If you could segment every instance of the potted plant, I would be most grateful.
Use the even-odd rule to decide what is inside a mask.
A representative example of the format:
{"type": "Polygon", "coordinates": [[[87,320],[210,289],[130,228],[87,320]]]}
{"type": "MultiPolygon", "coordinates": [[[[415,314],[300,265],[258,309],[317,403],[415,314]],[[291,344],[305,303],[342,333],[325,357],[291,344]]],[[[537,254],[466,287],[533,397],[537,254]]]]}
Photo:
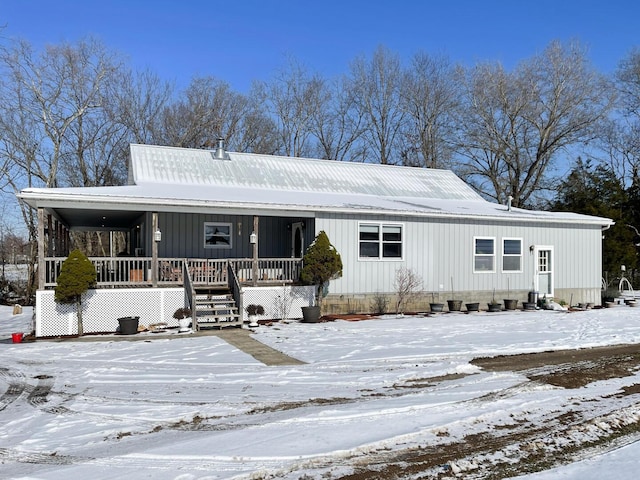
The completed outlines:
{"type": "Polygon", "coordinates": [[[479,311],[480,303],[478,302],[471,302],[465,304],[468,313],[469,312],[477,312],[479,311]]]}
{"type": "Polygon", "coordinates": [[[462,307],[462,300],[455,300],[452,298],[455,298],[454,291],[454,286],[453,277],[451,277],[451,290],[452,296],[451,294],[452,299],[447,300],[448,308],[449,312],[456,311],[460,311],[462,307]]]}
{"type": "Polygon", "coordinates": [[[517,308],[518,300],[509,298],[510,296],[510,285],[509,278],[507,278],[507,299],[504,299],[505,310],[514,310],[517,308]]]}
{"type": "Polygon", "coordinates": [[[249,320],[249,327],[255,327],[259,326],[259,325],[256,319],[256,315],[264,315],[265,311],[262,305],[250,304],[245,309],[247,313],[249,320]]]}
{"type": "Polygon", "coordinates": [[[444,305],[443,303],[437,302],[436,302],[435,298],[435,294],[436,293],[432,292],[432,301],[430,304],[430,311],[433,313],[438,313],[443,311],[444,305]]]}
{"type": "Polygon", "coordinates": [[[301,271],[300,278],[303,283],[316,286],[314,306],[302,307],[303,321],[309,323],[316,322],[320,319],[322,299],[326,294],[330,280],[340,278],[342,274],[343,265],[340,255],[332,244],[331,244],[327,235],[324,231],[320,231],[312,243],[308,248],[303,258],[303,267],[301,271]]]}
{"type": "Polygon", "coordinates": [[[179,329],[178,332],[181,333],[185,333],[190,331],[191,318],[192,314],[191,310],[186,307],[181,307],[176,310],[173,315],[173,319],[174,318],[178,320],[179,329]]]}
{"type": "Polygon", "coordinates": [[[500,312],[501,310],[502,304],[496,301],[495,298],[495,288],[493,292],[492,300],[488,305],[488,311],[491,312],[500,312]]]}
{"type": "MultiPolygon", "coordinates": [[[[83,336],[83,327],[82,310],[83,312],[82,298],[89,288],[95,287],[96,281],[96,272],[93,263],[79,250],[75,249],[69,253],[68,257],[62,264],[60,274],[57,280],[57,284],[55,288],[55,301],[64,304],[75,304],[77,316],[77,332],[78,336],[83,336]]],[[[137,332],[137,323],[136,325],[136,334],[137,332]]]]}

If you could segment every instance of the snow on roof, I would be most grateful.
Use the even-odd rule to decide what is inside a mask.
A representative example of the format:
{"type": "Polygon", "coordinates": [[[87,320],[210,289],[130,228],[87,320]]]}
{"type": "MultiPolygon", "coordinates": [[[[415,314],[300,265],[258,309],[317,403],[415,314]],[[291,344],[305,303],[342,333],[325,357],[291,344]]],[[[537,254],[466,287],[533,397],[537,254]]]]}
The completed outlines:
{"type": "Polygon", "coordinates": [[[159,183],[261,188],[266,190],[359,194],[393,197],[419,197],[423,198],[481,200],[480,196],[452,172],[447,170],[428,169],[278,156],[228,152],[229,160],[216,159],[212,151],[203,150],[133,144],[131,148],[131,176],[134,183],[159,183]]]}
{"type": "Polygon", "coordinates": [[[535,211],[513,208],[486,201],[451,171],[251,154],[229,152],[229,160],[216,158],[212,151],[143,145],[131,145],[130,185],[109,187],[41,188],[24,189],[19,196],[33,206],[45,206],[57,208],[101,208],[115,210],[197,211],[260,212],[267,214],[295,214],[299,216],[312,216],[320,212],[441,217],[463,217],[487,219],[589,224],[607,226],[613,223],[610,219],[563,212],[535,211]]]}

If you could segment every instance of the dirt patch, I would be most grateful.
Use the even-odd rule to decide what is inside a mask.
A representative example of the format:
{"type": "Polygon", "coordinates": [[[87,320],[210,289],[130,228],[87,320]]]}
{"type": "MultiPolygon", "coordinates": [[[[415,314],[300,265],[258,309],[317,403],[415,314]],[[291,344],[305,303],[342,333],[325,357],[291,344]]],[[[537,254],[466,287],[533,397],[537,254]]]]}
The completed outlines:
{"type": "Polygon", "coordinates": [[[553,351],[538,353],[478,358],[471,361],[472,364],[488,371],[525,371],[528,378],[534,380],[565,388],[579,388],[593,382],[613,378],[619,378],[632,375],[640,366],[640,345],[620,345],[609,347],[599,347],[587,349],[553,351]]]}
{"type": "MultiPolygon", "coordinates": [[[[621,403],[619,408],[604,415],[594,415],[589,406],[599,402],[598,397],[576,398],[569,409],[549,417],[543,422],[532,422],[526,417],[514,419],[514,423],[480,433],[468,435],[462,440],[447,442],[448,434],[437,435],[443,442],[403,450],[370,452],[365,459],[353,459],[354,473],[340,477],[340,480],[385,480],[405,478],[409,475],[423,479],[467,478],[496,480],[547,469],[559,464],[567,463],[589,451],[596,452],[616,443],[625,444],[640,439],[640,408],[637,402],[621,403]],[[584,441],[584,432],[590,432],[590,438],[584,441]]],[[[616,346],[473,359],[471,363],[488,371],[523,371],[530,381],[542,382],[568,389],[579,388],[595,381],[628,376],[640,367],[640,345],[620,345],[616,346]]],[[[640,384],[634,384],[623,388],[615,397],[621,398],[640,394],[640,384]]],[[[412,386],[426,387],[436,379],[422,379],[412,386]]]]}

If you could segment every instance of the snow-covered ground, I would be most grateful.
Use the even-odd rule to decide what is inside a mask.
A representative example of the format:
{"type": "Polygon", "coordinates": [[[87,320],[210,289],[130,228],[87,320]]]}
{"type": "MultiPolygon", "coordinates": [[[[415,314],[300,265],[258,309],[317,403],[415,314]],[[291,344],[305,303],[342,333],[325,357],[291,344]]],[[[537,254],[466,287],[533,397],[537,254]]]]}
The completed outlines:
{"type": "MultiPolygon", "coordinates": [[[[594,382],[580,389],[566,389],[529,381],[520,373],[483,371],[468,362],[475,357],[640,342],[640,308],[621,307],[580,312],[531,312],[459,314],[397,318],[393,316],[358,322],[341,321],[313,324],[286,322],[256,328],[256,339],[302,361],[306,365],[268,367],[215,336],[162,338],[147,333],[143,341],[52,341],[12,344],[11,333],[30,330],[31,309],[14,316],[10,307],[0,307],[0,478],[51,479],[86,478],[96,479],[139,478],[170,479],[263,479],[338,478],[382,453],[461,440],[467,435],[528,422],[543,426],[551,416],[587,398],[599,412],[625,411],[628,418],[637,415],[633,394],[621,399],[611,393],[640,383],[640,374],[594,382]]],[[[565,479],[637,479],[639,446],[632,444],[558,469],[519,478],[530,480],[565,479]]],[[[457,478],[474,478],[473,457],[468,465],[444,465],[432,475],[461,472],[457,478]]],[[[515,454],[502,449],[492,461],[515,454]]]]}

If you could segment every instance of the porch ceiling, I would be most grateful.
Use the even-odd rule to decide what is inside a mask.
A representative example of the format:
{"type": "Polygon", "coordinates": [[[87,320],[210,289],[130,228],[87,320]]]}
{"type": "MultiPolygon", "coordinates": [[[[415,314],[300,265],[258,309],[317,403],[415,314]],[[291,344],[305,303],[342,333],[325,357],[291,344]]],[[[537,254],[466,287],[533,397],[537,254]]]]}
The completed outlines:
{"type": "Polygon", "coordinates": [[[50,209],[72,230],[99,230],[108,229],[112,230],[127,229],[135,225],[137,220],[143,215],[144,211],[128,211],[106,210],[58,208],[56,209],[50,209]]]}

